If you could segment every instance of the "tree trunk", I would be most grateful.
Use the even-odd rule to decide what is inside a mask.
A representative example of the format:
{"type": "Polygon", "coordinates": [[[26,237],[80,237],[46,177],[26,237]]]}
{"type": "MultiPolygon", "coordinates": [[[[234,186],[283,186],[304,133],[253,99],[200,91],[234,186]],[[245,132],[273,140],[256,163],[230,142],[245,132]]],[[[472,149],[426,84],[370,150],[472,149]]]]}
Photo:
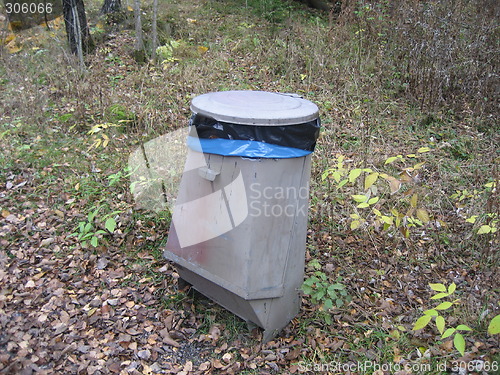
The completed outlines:
{"type": "Polygon", "coordinates": [[[63,12],[68,40],[71,52],[78,56],[81,64],[83,64],[83,55],[93,51],[94,45],[89,30],[86,18],[83,0],[62,0],[63,4],[63,12]]]}
{"type": "Polygon", "coordinates": [[[135,23],[136,39],[134,48],[134,52],[133,54],[136,61],[143,64],[146,60],[144,44],[143,39],[142,26],[141,15],[140,4],[140,0],[134,0],[134,7],[135,23]]]}
{"type": "Polygon", "coordinates": [[[121,10],[122,5],[121,4],[121,0],[104,0],[104,2],[101,9],[101,14],[106,14],[115,12],[121,10]]]}
{"type": "Polygon", "coordinates": [[[156,52],[158,41],[157,25],[158,5],[158,0],[153,0],[153,8],[152,29],[152,52],[151,56],[154,64],[155,62],[156,64],[156,52]]]}

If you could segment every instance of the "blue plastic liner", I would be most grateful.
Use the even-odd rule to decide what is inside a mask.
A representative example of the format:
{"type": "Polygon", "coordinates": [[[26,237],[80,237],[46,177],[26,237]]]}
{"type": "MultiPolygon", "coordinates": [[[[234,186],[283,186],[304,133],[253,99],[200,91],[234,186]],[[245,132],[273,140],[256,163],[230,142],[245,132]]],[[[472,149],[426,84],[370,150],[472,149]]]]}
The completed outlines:
{"type": "Polygon", "coordinates": [[[309,151],[313,151],[319,135],[321,125],[319,118],[303,123],[292,125],[282,125],[266,126],[235,124],[224,122],[199,114],[194,114],[190,120],[190,130],[189,135],[198,137],[201,139],[210,139],[219,138],[229,140],[257,141],[262,143],[276,145],[288,148],[295,148],[309,151]]]}
{"type": "Polygon", "coordinates": [[[312,151],[289,147],[282,146],[263,142],[250,140],[233,140],[221,138],[208,139],[206,138],[199,138],[192,136],[188,136],[187,140],[187,144],[189,148],[195,151],[226,156],[236,156],[254,158],[268,158],[277,159],[303,157],[313,152],[312,151]]]}

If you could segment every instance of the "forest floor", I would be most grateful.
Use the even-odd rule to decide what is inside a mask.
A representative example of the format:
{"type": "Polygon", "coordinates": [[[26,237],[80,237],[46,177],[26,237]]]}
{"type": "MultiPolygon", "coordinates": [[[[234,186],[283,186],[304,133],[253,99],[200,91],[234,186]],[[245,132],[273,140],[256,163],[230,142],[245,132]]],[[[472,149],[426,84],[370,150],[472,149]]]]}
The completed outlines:
{"type": "Polygon", "coordinates": [[[402,99],[365,93],[357,87],[364,78],[345,79],[342,93],[313,70],[305,56],[293,57],[296,67],[286,63],[305,46],[320,48],[320,36],[329,33],[329,21],[297,5],[282,12],[297,18],[264,20],[250,8],[234,9],[215,2],[194,1],[187,4],[172,2],[163,9],[160,33],[165,54],[163,63],[139,65],[130,57],[134,39],[130,15],[111,27],[92,13],[89,18],[98,50],[88,57],[84,72],[67,52],[63,28],[57,19],[49,32],[39,28],[8,35],[10,45],[0,53],[0,150],[0,374],[378,374],[492,374],[500,372],[499,336],[486,333],[490,322],[500,311],[498,244],[498,132],[471,118],[456,119],[440,110],[425,110],[402,99]],[[249,330],[245,322],[194,291],[179,288],[175,266],[162,258],[170,223],[170,213],[139,209],[130,190],[128,158],[143,143],[188,124],[190,99],[205,92],[228,89],[251,89],[299,93],[319,106],[323,127],[313,159],[310,214],[306,254],[306,277],[311,288],[303,295],[300,314],[272,341],[262,344],[260,329],[249,330]],[[423,312],[445,301],[452,303],[437,310],[452,334],[444,339],[432,317],[427,328],[412,330],[423,312]],[[441,300],[430,299],[437,292],[450,292],[453,284],[457,290],[441,300]],[[375,210],[369,212],[359,206],[361,193],[375,210]],[[327,293],[332,284],[346,291],[348,296],[327,293]],[[300,35],[317,36],[304,41],[300,35]]]}

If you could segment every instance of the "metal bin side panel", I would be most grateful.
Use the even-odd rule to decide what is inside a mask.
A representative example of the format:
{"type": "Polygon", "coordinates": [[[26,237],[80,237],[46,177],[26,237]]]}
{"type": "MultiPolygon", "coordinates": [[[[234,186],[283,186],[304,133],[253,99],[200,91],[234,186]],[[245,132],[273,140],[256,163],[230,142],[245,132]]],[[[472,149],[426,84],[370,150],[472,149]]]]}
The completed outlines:
{"type": "Polygon", "coordinates": [[[220,157],[219,162],[210,154],[211,162],[206,154],[208,167],[216,170],[220,164],[220,172],[212,182],[194,171],[183,174],[173,221],[166,248],[165,257],[245,299],[280,297],[284,292],[285,274],[288,262],[300,263],[299,278],[303,278],[303,262],[305,247],[310,156],[290,159],[248,159],[237,157],[220,157]],[[194,239],[188,246],[180,246],[180,232],[184,237],[192,235],[194,239]],[[183,204],[191,204],[192,208],[184,210],[183,204]],[[197,241],[208,236],[213,236],[207,240],[197,241]]]}

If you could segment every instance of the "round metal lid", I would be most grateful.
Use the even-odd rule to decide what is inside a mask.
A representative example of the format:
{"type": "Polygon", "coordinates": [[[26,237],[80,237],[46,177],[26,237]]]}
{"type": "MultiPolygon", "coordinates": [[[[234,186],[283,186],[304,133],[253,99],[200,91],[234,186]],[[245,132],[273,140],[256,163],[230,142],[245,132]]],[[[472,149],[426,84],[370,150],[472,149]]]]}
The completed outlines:
{"type": "Polygon", "coordinates": [[[223,91],[204,94],[196,97],[192,100],[191,109],[194,113],[204,115],[215,119],[219,121],[244,125],[292,125],[304,123],[317,119],[319,112],[318,108],[315,104],[296,95],[290,94],[275,93],[260,91],[223,91]]]}

